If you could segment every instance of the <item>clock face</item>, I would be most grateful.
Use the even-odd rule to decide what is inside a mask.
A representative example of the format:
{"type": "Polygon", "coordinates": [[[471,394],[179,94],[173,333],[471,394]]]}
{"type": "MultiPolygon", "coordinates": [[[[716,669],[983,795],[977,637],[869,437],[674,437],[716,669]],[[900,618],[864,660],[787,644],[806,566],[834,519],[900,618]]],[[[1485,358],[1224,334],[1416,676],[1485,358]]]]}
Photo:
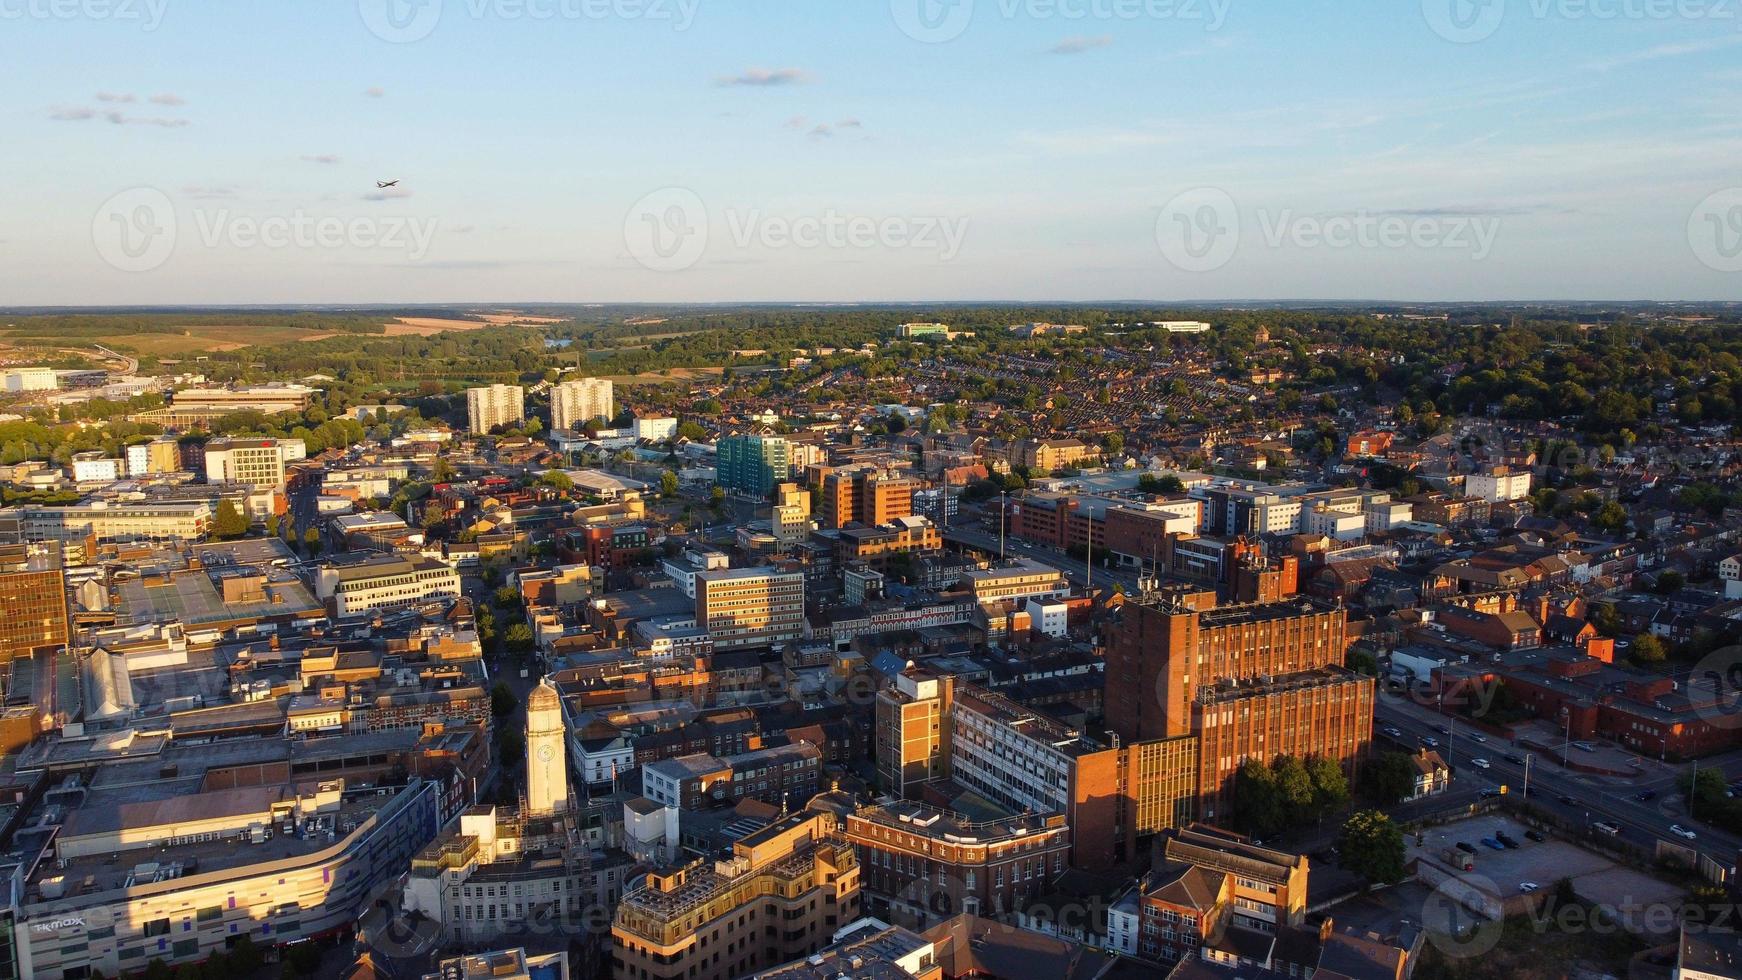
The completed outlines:
{"type": "Polygon", "coordinates": [[[537,752],[538,756],[541,761],[548,762],[554,757],[554,749],[549,745],[544,745],[539,748],[537,752]]]}

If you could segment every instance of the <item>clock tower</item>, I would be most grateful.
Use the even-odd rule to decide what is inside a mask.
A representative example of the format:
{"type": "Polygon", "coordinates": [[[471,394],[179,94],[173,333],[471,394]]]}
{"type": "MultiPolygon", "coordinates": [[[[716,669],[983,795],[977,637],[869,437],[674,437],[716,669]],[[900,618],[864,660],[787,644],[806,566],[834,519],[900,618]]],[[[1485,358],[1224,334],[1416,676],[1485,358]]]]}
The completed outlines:
{"type": "Polygon", "coordinates": [[[527,725],[526,729],[527,773],[526,799],[528,815],[547,815],[566,810],[569,801],[566,736],[558,690],[544,678],[531,692],[527,701],[527,725]]]}

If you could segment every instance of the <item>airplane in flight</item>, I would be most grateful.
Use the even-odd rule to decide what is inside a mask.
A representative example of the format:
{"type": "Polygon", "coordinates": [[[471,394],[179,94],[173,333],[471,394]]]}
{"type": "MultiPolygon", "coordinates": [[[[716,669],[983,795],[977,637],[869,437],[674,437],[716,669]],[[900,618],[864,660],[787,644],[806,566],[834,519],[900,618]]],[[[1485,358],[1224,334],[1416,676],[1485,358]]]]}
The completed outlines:
{"type": "Polygon", "coordinates": [[[385,189],[397,186],[400,182],[399,178],[391,181],[376,181],[378,189],[385,189]]]}

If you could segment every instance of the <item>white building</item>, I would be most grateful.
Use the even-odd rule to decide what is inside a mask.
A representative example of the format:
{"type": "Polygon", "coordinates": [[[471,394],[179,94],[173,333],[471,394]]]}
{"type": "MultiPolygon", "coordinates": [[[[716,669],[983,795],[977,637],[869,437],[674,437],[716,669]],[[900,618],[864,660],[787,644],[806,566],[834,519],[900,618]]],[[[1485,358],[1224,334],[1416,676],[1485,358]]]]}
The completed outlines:
{"type": "Polygon", "coordinates": [[[72,458],[71,467],[72,478],[76,483],[97,482],[115,482],[121,478],[123,466],[122,460],[115,458],[105,458],[100,451],[76,453],[72,458]]]}
{"type": "Polygon", "coordinates": [[[1386,500],[1382,502],[1370,502],[1365,506],[1366,528],[1369,532],[1393,530],[1413,520],[1413,505],[1407,502],[1386,500]]]}
{"type": "Polygon", "coordinates": [[[495,426],[516,424],[524,420],[524,389],[519,386],[497,384],[492,386],[467,389],[466,393],[468,412],[469,431],[474,434],[488,434],[495,426]]]}
{"type": "Polygon", "coordinates": [[[1169,333],[1184,334],[1195,334],[1207,332],[1211,329],[1211,324],[1198,321],[1158,321],[1150,325],[1163,329],[1169,333]]]}
{"type": "Polygon", "coordinates": [[[1527,497],[1531,490],[1531,473],[1527,470],[1514,470],[1500,465],[1484,473],[1471,474],[1465,478],[1465,492],[1467,496],[1478,497],[1493,502],[1513,501],[1527,497]]]}
{"type": "Polygon", "coordinates": [[[6,370],[0,377],[5,391],[11,393],[51,390],[58,388],[57,375],[53,369],[44,367],[23,367],[6,370]]]}
{"type": "Polygon", "coordinates": [[[208,441],[205,447],[205,475],[207,483],[243,483],[259,488],[284,489],[287,463],[306,458],[306,445],[302,439],[251,439],[221,438],[208,441]]]}
{"type": "Polygon", "coordinates": [[[1050,637],[1061,638],[1068,634],[1068,604],[1056,598],[1030,598],[1026,605],[1026,610],[1031,619],[1034,630],[1050,637]]]}
{"type": "Polygon", "coordinates": [[[316,575],[316,594],[319,599],[332,602],[335,616],[341,617],[383,609],[402,608],[430,600],[458,598],[461,594],[459,575],[449,565],[421,555],[367,553],[357,557],[322,564],[316,575]]]}
{"type": "Polygon", "coordinates": [[[128,540],[199,540],[209,532],[214,512],[212,505],[205,501],[151,502],[93,502],[69,506],[28,505],[0,510],[0,543],[31,543],[45,541],[82,542],[89,536],[101,541],[128,540]]]}
{"type": "Polygon", "coordinates": [[[655,418],[636,418],[634,425],[634,436],[637,440],[662,441],[674,438],[678,428],[678,419],[674,417],[659,417],[655,418]]]}
{"type": "Polygon", "coordinates": [[[552,430],[573,431],[579,429],[587,422],[597,419],[610,420],[614,415],[614,397],[613,382],[597,377],[555,384],[550,390],[552,430]]]}

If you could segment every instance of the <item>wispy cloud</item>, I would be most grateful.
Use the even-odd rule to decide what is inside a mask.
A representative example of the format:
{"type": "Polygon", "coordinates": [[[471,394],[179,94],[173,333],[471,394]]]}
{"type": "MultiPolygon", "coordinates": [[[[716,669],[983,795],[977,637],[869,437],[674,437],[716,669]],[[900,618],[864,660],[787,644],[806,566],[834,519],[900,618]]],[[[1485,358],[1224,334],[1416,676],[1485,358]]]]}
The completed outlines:
{"type": "Polygon", "coordinates": [[[305,162],[326,165],[338,164],[343,161],[340,156],[333,154],[316,154],[314,155],[305,155],[300,158],[305,162]]]}
{"type": "Polygon", "coordinates": [[[211,200],[232,199],[236,197],[236,189],[228,185],[215,185],[191,185],[183,188],[183,195],[192,199],[211,200]]]}
{"type": "Polygon", "coordinates": [[[174,107],[186,105],[186,100],[179,96],[171,93],[163,93],[151,96],[149,100],[152,104],[174,107]]]}
{"type": "Polygon", "coordinates": [[[1589,70],[1605,72],[1620,68],[1667,59],[1699,54],[1731,47],[1742,42],[1742,35],[1733,34],[1704,40],[1661,44],[1605,59],[1599,59],[1587,63],[1585,67],[1589,70]]]}
{"type": "Polygon", "coordinates": [[[88,121],[100,119],[115,125],[129,125],[150,126],[164,128],[179,128],[189,125],[188,120],[179,118],[134,116],[118,110],[101,110],[85,107],[57,107],[50,112],[50,119],[56,121],[88,121]]]}
{"type": "Polygon", "coordinates": [[[374,191],[364,195],[363,200],[371,202],[381,202],[408,198],[412,196],[411,190],[398,187],[393,187],[374,191]]]}
{"type": "Polygon", "coordinates": [[[767,69],[759,68],[751,68],[737,75],[723,76],[716,79],[716,85],[724,87],[774,87],[805,84],[813,80],[813,76],[805,70],[796,68],[767,69]]]}
{"type": "Polygon", "coordinates": [[[132,103],[137,100],[132,94],[108,92],[100,92],[95,95],[97,101],[108,103],[132,103]]]}
{"type": "Polygon", "coordinates": [[[377,86],[372,86],[364,91],[364,95],[371,98],[381,98],[385,96],[386,92],[384,88],[377,86]]]}
{"type": "Polygon", "coordinates": [[[1114,39],[1106,34],[1100,36],[1079,36],[1067,37],[1050,49],[1049,53],[1056,55],[1065,55],[1080,54],[1093,50],[1110,46],[1114,39]]]}

